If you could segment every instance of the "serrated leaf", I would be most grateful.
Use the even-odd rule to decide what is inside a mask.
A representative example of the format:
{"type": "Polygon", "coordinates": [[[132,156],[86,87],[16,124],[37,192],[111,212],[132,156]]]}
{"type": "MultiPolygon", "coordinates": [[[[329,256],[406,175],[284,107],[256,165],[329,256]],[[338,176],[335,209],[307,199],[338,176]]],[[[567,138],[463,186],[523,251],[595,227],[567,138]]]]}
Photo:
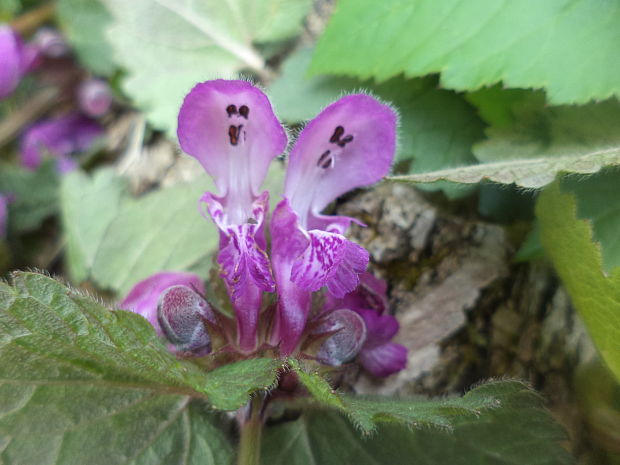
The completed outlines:
{"type": "Polygon", "coordinates": [[[30,232],[37,229],[45,219],[54,214],[58,208],[58,201],[59,179],[55,162],[47,159],[36,171],[30,171],[13,164],[0,164],[0,192],[11,194],[14,200],[9,204],[9,230],[16,233],[30,232]]]}
{"type": "Polygon", "coordinates": [[[620,85],[616,77],[620,74],[620,61],[610,58],[620,46],[620,32],[616,26],[620,19],[620,5],[613,2],[594,2],[587,0],[563,0],[504,2],[492,0],[442,0],[431,2],[420,0],[389,0],[378,3],[371,0],[342,0],[339,4],[326,30],[319,41],[311,69],[311,73],[344,74],[365,78],[374,77],[381,81],[402,73],[409,77],[441,72],[442,86],[460,90],[472,90],[501,81],[506,87],[545,88],[552,104],[581,103],[620,94],[620,85]]]}
{"type": "Polygon", "coordinates": [[[129,2],[122,0],[101,0],[109,9],[114,19],[107,32],[108,39],[114,50],[114,56],[118,64],[128,71],[128,75],[123,84],[125,90],[146,113],[149,120],[156,128],[165,130],[172,134],[176,129],[177,114],[183,98],[196,83],[219,77],[231,77],[245,68],[259,73],[264,70],[264,60],[253,47],[252,42],[265,42],[287,38],[298,31],[300,23],[310,5],[309,0],[235,0],[224,2],[197,2],[190,0],[136,0],[129,2]]]}
{"type": "Polygon", "coordinates": [[[571,457],[558,443],[565,438],[565,434],[540,405],[540,398],[530,390],[521,390],[493,394],[502,398],[502,407],[483,411],[478,417],[470,416],[455,418],[453,431],[447,432],[440,429],[411,429],[393,424],[381,425],[374,434],[362,438],[354,426],[339,414],[329,411],[306,412],[299,420],[267,429],[264,438],[261,463],[265,465],[303,465],[308,464],[335,465],[354,463],[358,465],[399,464],[433,465],[440,464],[486,465],[490,463],[500,465],[556,465],[573,463],[571,457]]]}
{"type": "MultiPolygon", "coordinates": [[[[292,123],[309,120],[318,114],[321,109],[347,93],[367,91],[394,106],[400,117],[398,160],[411,160],[410,172],[424,172],[451,166],[456,166],[476,162],[471,150],[472,144],[482,138],[482,123],[471,106],[460,95],[438,88],[435,78],[409,80],[396,78],[380,85],[350,78],[320,77],[307,78],[306,73],[313,49],[305,48],[296,52],[284,62],[281,74],[267,90],[279,117],[292,123]]],[[[441,186],[456,195],[454,186],[441,186]]]]}
{"type": "Polygon", "coordinates": [[[56,9],[56,17],[65,36],[77,54],[81,63],[96,74],[107,76],[113,74],[117,67],[114,62],[112,55],[112,49],[105,36],[106,29],[113,19],[100,0],[59,0],[56,9]]]}
{"type": "Polygon", "coordinates": [[[89,275],[99,286],[124,294],[137,282],[156,272],[191,270],[196,267],[204,269],[217,245],[218,235],[212,223],[199,213],[198,200],[204,191],[212,185],[205,177],[193,182],[162,189],[135,199],[129,196],[124,181],[120,180],[109,170],[102,170],[91,179],[78,172],[70,175],[62,182],[62,204],[63,222],[68,239],[68,255],[69,269],[77,282],[89,275]]]}
{"type": "Polygon", "coordinates": [[[297,375],[299,380],[315,399],[317,401],[321,404],[333,407],[339,409],[344,409],[345,407],[340,397],[327,381],[320,375],[314,372],[310,372],[304,367],[302,365],[300,361],[291,358],[287,360],[289,366],[297,375]]]}
{"type": "Polygon", "coordinates": [[[250,394],[257,390],[257,385],[262,389],[268,389],[274,385],[279,370],[283,364],[277,360],[265,358],[245,360],[232,364],[225,365],[209,373],[209,378],[206,388],[209,392],[209,401],[218,408],[224,410],[234,410],[246,403],[250,394]]]}
{"type": "Polygon", "coordinates": [[[587,329],[602,357],[616,377],[620,381],[620,268],[615,268],[608,274],[604,273],[600,246],[592,241],[592,230],[588,222],[576,218],[577,207],[574,196],[569,193],[562,193],[557,182],[548,188],[540,195],[536,210],[540,225],[541,238],[545,250],[551,259],[587,329]]]}
{"type": "Polygon", "coordinates": [[[244,403],[238,399],[243,395],[246,399],[252,390],[268,388],[275,380],[274,366],[279,363],[270,359],[249,360],[219,368],[207,374],[192,363],[178,361],[158,339],[152,327],[146,319],[134,313],[120,310],[112,311],[100,304],[67,288],[53,279],[40,274],[16,272],[13,287],[2,283],[0,292],[0,378],[14,384],[79,384],[129,388],[134,387],[166,393],[187,394],[214,398],[213,405],[219,408],[218,399],[230,398],[224,409],[234,402],[237,407],[244,403]],[[232,376],[236,377],[235,383],[230,382],[232,376]]]}

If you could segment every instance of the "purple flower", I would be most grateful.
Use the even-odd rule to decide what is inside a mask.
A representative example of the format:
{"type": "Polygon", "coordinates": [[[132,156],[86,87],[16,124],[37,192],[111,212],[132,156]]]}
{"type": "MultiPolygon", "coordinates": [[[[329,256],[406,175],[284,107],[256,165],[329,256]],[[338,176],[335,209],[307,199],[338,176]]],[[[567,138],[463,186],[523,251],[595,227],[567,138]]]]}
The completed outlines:
{"type": "Polygon", "coordinates": [[[104,115],[110,108],[112,101],[112,93],[110,87],[104,79],[87,79],[80,84],[77,90],[78,103],[82,112],[91,117],[99,117],[104,115]]]}
{"type": "Polygon", "coordinates": [[[241,350],[248,352],[256,348],[257,341],[257,327],[263,291],[273,292],[275,288],[268,257],[265,252],[266,245],[262,226],[268,207],[268,192],[259,192],[271,160],[283,152],[287,144],[287,135],[274,114],[269,101],[263,92],[245,81],[213,80],[196,85],[186,97],[179,112],[178,135],[182,149],[200,162],[206,171],[214,180],[218,190],[218,196],[207,192],[201,199],[220,231],[220,252],[217,258],[237,316],[238,344],[241,350]]]}
{"type": "Polygon", "coordinates": [[[332,296],[341,297],[354,290],[359,283],[359,274],[365,271],[369,257],[367,250],[343,237],[353,218],[323,215],[322,211],[336,198],[349,190],[375,183],[389,172],[395,151],[396,114],[390,107],[367,95],[359,94],[344,97],[326,108],[303,129],[291,153],[285,183],[284,200],[276,207],[271,224],[273,266],[279,293],[278,317],[274,339],[280,341],[283,353],[291,353],[297,346],[310,310],[310,293],[325,286],[332,296]]]}
{"type": "Polygon", "coordinates": [[[8,204],[10,200],[9,196],[0,193],[0,238],[6,237],[7,226],[8,208],[8,204]]]}
{"type": "Polygon", "coordinates": [[[4,99],[13,92],[23,77],[31,68],[35,64],[37,53],[35,49],[29,46],[24,44],[18,34],[9,26],[5,24],[0,26],[0,99],[4,99]]]}
{"type": "Polygon", "coordinates": [[[64,173],[71,171],[76,167],[75,161],[71,158],[72,154],[86,151],[91,147],[95,140],[104,134],[104,130],[97,122],[79,114],[75,113],[42,121],[28,128],[22,136],[20,146],[20,154],[22,165],[27,168],[34,170],[40,165],[45,155],[51,155],[57,158],[57,167],[59,172],[64,173]]]}
{"type": "Polygon", "coordinates": [[[200,278],[195,274],[183,272],[159,272],[141,281],[134,286],[122,302],[119,304],[120,308],[132,311],[141,315],[147,319],[153,326],[159,335],[164,335],[158,320],[158,303],[162,293],[170,287],[179,285],[186,286],[193,289],[200,294],[204,294],[204,286],[200,278]]]}
{"type": "Polygon", "coordinates": [[[380,315],[387,307],[384,284],[364,273],[369,259],[368,251],[343,236],[353,218],[323,215],[323,210],[340,195],[352,189],[376,183],[389,171],[395,152],[396,114],[390,107],[367,95],[361,94],[344,97],[326,108],[302,131],[290,154],[283,198],[274,211],[270,222],[271,248],[269,256],[263,225],[268,209],[268,193],[260,190],[271,160],[283,152],[287,144],[287,136],[264,93],[245,81],[216,80],[197,84],[186,97],[179,112],[178,133],[181,148],[200,162],[217,186],[217,195],[207,192],[200,200],[220,230],[220,249],[217,260],[236,314],[236,337],[225,336],[227,341],[235,341],[240,352],[249,353],[257,350],[259,334],[284,355],[295,353],[309,340],[324,339],[315,358],[324,363],[339,365],[359,355],[369,360],[369,369],[382,374],[396,366],[389,360],[382,372],[372,364],[372,357],[378,350],[393,349],[385,335],[393,331],[393,317],[380,315]],[[326,289],[328,302],[346,303],[348,307],[332,307],[308,325],[307,321],[312,307],[312,293],[326,289]],[[265,311],[265,331],[257,332],[263,293],[276,291],[275,311],[265,311]],[[379,320],[358,312],[358,308],[375,312],[379,320]],[[387,325],[387,331],[376,326],[383,322],[387,325]]]}

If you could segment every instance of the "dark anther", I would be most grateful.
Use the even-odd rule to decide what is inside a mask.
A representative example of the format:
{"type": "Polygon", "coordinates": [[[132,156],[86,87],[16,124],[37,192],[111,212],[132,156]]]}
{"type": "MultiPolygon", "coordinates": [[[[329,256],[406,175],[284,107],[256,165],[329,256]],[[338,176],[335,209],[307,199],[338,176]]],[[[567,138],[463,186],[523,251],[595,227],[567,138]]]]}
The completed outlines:
{"type": "Polygon", "coordinates": [[[346,144],[354,140],[352,135],[348,135],[336,143],[338,144],[337,145],[341,147],[345,147],[346,144]]]}
{"type": "Polygon", "coordinates": [[[334,131],[329,141],[332,143],[337,143],[342,135],[343,135],[345,131],[343,127],[341,126],[337,126],[334,131]]]}
{"type": "Polygon", "coordinates": [[[234,126],[236,125],[230,125],[229,128],[228,133],[230,141],[230,144],[234,146],[238,145],[240,133],[243,126],[243,125],[234,126]]]}
{"type": "Polygon", "coordinates": [[[326,150],[320,157],[317,162],[317,166],[326,169],[330,167],[332,165],[333,161],[332,157],[330,155],[330,150],[326,150]]]}
{"type": "Polygon", "coordinates": [[[232,115],[237,113],[237,109],[236,106],[231,104],[227,106],[226,111],[228,115],[228,117],[231,117],[232,115]]]}
{"type": "Polygon", "coordinates": [[[249,115],[249,107],[245,105],[242,105],[239,109],[239,114],[247,120],[249,115]]]}

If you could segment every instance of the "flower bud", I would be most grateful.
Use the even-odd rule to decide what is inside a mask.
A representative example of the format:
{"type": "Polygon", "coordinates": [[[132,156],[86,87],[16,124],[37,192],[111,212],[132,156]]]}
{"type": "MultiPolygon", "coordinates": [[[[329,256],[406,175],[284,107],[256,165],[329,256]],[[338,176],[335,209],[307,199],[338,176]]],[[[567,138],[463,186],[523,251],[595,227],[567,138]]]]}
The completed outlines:
{"type": "Polygon", "coordinates": [[[189,287],[181,285],[177,285],[169,288],[162,293],[158,306],[158,322],[166,338],[180,351],[191,352],[196,356],[203,356],[211,352],[211,339],[206,327],[206,322],[215,322],[214,315],[208,303],[197,293],[189,287]]]}
{"type": "Polygon", "coordinates": [[[112,101],[112,94],[109,86],[106,81],[99,79],[90,79],[81,83],[77,91],[78,102],[82,112],[91,117],[99,117],[105,114],[110,108],[112,101]]]}
{"type": "Polygon", "coordinates": [[[316,334],[323,334],[332,333],[323,343],[320,347],[316,355],[318,360],[329,365],[338,366],[354,358],[360,351],[366,339],[366,327],[363,319],[356,312],[346,309],[339,309],[333,311],[326,316],[320,324],[313,332],[316,334]]]}
{"type": "Polygon", "coordinates": [[[43,27],[38,30],[33,37],[32,44],[37,48],[41,55],[50,58],[60,58],[69,55],[69,46],[61,33],[54,29],[47,27],[43,27]]]}

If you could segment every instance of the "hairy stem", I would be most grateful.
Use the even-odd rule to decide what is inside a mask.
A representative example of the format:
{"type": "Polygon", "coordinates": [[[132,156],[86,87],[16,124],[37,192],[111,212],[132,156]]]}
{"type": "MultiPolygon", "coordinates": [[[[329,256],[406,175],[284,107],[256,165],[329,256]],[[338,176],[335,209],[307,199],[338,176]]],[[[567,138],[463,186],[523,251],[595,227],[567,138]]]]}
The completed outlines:
{"type": "Polygon", "coordinates": [[[261,412],[263,401],[262,396],[255,396],[250,402],[250,411],[248,417],[243,420],[240,424],[240,439],[237,465],[259,465],[260,459],[260,451],[262,431],[263,424],[261,416],[261,412]]]}
{"type": "Polygon", "coordinates": [[[11,27],[22,35],[31,33],[53,16],[55,8],[55,4],[53,2],[49,2],[25,13],[11,21],[11,27]]]}

